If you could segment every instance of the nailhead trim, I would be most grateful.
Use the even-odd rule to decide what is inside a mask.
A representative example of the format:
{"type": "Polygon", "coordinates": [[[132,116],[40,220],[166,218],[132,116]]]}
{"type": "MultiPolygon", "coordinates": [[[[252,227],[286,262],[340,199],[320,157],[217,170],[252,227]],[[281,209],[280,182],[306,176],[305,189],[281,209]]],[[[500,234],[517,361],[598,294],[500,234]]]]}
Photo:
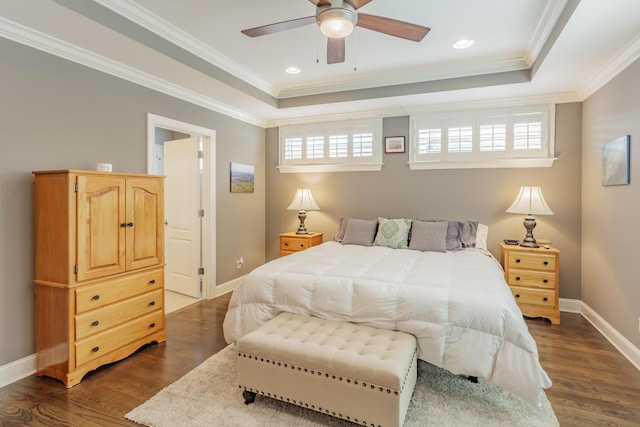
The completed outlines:
{"type": "MultiPolygon", "coordinates": [[[[352,385],[358,385],[358,381],[349,378],[345,378],[327,373],[293,365],[291,363],[291,369],[297,368],[298,370],[311,375],[326,376],[324,377],[341,382],[345,382],[352,385]]],[[[286,368],[287,366],[281,362],[273,361],[264,358],[243,353],[238,353],[239,357],[243,357],[273,365],[286,368]]],[[[397,396],[402,390],[399,391],[372,384],[369,384],[371,389],[377,389],[381,392],[392,393],[397,396]]],[[[407,377],[414,362],[413,362],[409,370],[405,375],[405,378],[403,382],[402,389],[404,389],[404,383],[406,383],[407,377]]],[[[367,383],[362,382],[362,385],[366,387],[367,383]]]]}

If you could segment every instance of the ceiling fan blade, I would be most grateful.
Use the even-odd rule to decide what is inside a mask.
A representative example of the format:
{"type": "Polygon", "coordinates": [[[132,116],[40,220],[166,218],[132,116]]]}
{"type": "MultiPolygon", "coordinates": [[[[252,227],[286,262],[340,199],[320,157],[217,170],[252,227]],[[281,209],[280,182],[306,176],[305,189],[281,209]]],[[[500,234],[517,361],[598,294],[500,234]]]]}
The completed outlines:
{"type": "Polygon", "coordinates": [[[345,61],[345,38],[327,38],[327,64],[341,63],[345,61]]]}
{"type": "Polygon", "coordinates": [[[357,26],[365,28],[393,36],[413,41],[420,42],[430,30],[430,28],[389,18],[361,13],[359,13],[358,16],[357,26]]]}
{"type": "Polygon", "coordinates": [[[249,29],[242,30],[241,32],[246,35],[252,37],[256,37],[270,34],[303,26],[316,23],[316,16],[310,16],[308,17],[300,18],[281,22],[257,27],[249,29]]]}
{"type": "Polygon", "coordinates": [[[356,10],[365,5],[371,2],[373,0],[343,0],[347,3],[352,6],[356,10]]]}
{"type": "Polygon", "coordinates": [[[310,2],[318,7],[325,6],[331,6],[331,2],[328,0],[309,0],[310,2]]]}

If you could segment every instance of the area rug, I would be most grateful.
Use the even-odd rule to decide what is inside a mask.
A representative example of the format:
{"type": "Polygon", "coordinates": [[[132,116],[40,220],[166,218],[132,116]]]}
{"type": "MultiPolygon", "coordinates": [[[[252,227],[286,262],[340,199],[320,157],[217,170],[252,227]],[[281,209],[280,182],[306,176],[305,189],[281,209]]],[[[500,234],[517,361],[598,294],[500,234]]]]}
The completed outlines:
{"type": "MultiPolygon", "coordinates": [[[[180,379],[162,390],[149,400],[125,415],[127,419],[146,426],[161,427],[188,426],[354,426],[354,424],[290,404],[258,395],[253,404],[245,405],[236,381],[236,352],[231,344],[207,360],[180,379]]],[[[548,400],[544,396],[542,408],[536,409],[512,393],[482,382],[474,383],[420,360],[418,367],[418,379],[405,421],[405,427],[414,426],[510,426],[558,426],[559,424],[548,400]]]]}

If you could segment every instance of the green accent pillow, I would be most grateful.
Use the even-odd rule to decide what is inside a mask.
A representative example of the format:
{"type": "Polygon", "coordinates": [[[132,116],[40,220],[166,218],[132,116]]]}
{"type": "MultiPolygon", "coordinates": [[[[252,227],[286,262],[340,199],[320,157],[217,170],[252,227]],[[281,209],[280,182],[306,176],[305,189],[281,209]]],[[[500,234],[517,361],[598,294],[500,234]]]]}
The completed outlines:
{"type": "Polygon", "coordinates": [[[411,227],[412,221],[411,219],[392,219],[378,218],[378,229],[376,237],[373,243],[374,246],[382,246],[397,249],[408,249],[408,238],[411,227]]]}

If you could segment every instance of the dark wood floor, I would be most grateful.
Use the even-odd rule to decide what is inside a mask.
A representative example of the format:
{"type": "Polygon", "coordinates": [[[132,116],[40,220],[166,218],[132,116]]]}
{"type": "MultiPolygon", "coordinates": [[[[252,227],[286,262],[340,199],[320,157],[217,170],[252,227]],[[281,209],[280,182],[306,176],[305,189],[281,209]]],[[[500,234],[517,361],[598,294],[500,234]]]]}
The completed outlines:
{"type": "MultiPolygon", "coordinates": [[[[68,390],[57,380],[32,376],[0,389],[0,426],[98,426],[137,425],[124,419],[125,414],[226,346],[222,332],[222,323],[229,299],[229,295],[212,300],[203,301],[167,316],[167,343],[147,346],[125,360],[99,369],[87,375],[79,385],[68,390]]],[[[530,330],[538,344],[541,362],[554,383],[547,395],[562,426],[640,426],[640,372],[622,356],[579,314],[562,313],[561,325],[554,325],[542,320],[527,320],[530,330]]]]}

